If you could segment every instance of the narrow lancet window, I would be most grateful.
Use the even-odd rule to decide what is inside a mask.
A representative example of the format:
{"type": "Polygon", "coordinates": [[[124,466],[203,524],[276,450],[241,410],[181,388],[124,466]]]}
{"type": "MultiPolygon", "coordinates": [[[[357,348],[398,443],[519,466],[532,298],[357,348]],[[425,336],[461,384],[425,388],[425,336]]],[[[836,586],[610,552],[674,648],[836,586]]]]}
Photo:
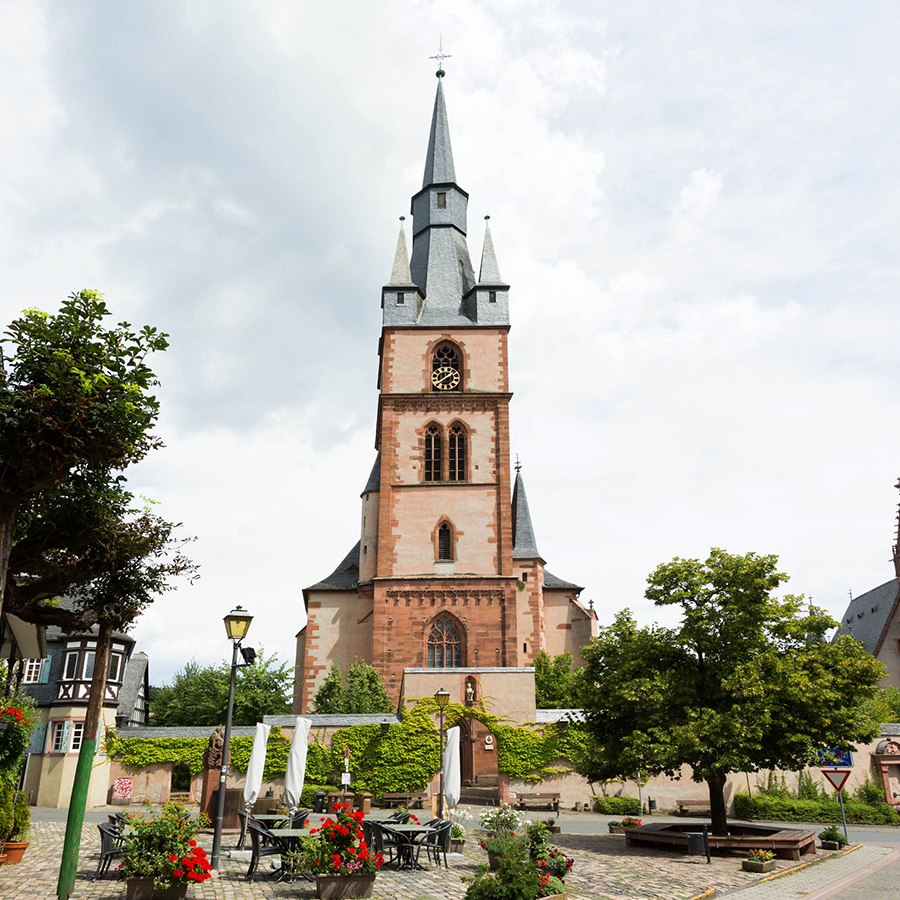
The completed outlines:
{"type": "Polygon", "coordinates": [[[453,560],[453,554],[452,527],[446,522],[442,522],[438,531],[438,560],[453,560]]]}
{"type": "Polygon", "coordinates": [[[442,438],[441,429],[435,425],[430,425],[426,428],[425,441],[425,481],[441,481],[442,445],[442,438]]]}
{"type": "Polygon", "coordinates": [[[457,424],[450,427],[448,452],[449,462],[449,473],[448,477],[450,481],[466,481],[466,431],[462,425],[457,424]]]}

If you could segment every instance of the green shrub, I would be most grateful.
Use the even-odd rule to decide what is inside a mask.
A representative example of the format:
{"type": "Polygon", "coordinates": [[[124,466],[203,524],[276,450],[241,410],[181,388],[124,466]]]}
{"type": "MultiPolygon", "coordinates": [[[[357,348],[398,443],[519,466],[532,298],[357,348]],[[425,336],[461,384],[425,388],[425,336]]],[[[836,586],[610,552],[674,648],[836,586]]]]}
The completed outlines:
{"type": "Polygon", "coordinates": [[[858,785],[853,792],[853,798],[858,801],[872,806],[877,806],[885,802],[885,793],[883,783],[872,778],[871,773],[867,773],[865,781],[858,785]]]}
{"type": "MultiPolygon", "coordinates": [[[[817,800],[801,800],[788,797],[759,794],[753,796],[740,792],[735,795],[734,804],[735,815],[740,818],[782,821],[832,822],[840,818],[839,802],[833,798],[817,800]]],[[[848,797],[844,805],[847,822],[862,824],[900,824],[900,816],[886,803],[870,805],[848,797]]]]}
{"type": "Polygon", "coordinates": [[[846,836],[836,825],[831,825],[818,834],[820,840],[825,841],[835,842],[842,846],[848,843],[846,836]]]}
{"type": "Polygon", "coordinates": [[[312,809],[314,805],[315,795],[316,791],[325,791],[327,794],[331,789],[330,785],[313,784],[305,783],[301,793],[300,806],[304,808],[312,809]]]}
{"type": "Polygon", "coordinates": [[[598,796],[594,796],[594,808],[595,812],[607,815],[615,815],[619,816],[630,815],[639,816],[642,811],[638,798],[614,796],[608,797],[598,796]]]}

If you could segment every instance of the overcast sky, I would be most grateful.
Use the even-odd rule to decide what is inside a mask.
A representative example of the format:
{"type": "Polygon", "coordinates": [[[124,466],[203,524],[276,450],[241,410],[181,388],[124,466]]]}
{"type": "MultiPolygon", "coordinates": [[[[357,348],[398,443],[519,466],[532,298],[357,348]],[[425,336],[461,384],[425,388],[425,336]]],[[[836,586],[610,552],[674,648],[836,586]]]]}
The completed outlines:
{"type": "Polygon", "coordinates": [[[116,318],[169,331],[172,348],[152,361],[161,378],[163,450],[129,473],[129,484],[193,536],[202,579],[162,597],[134,628],[158,684],[192,657],[209,664],[230,655],[220,619],[238,602],[255,614],[249,642],[293,661],[294,636],[304,623],[301,589],[329,574],[359,537],[359,495],[373,461],[380,288],[389,278],[398,222],[421,181],[435,86],[433,55],[443,34],[446,94],[458,181],[469,193],[470,251],[480,258],[483,215],[489,214],[502,277],[511,284],[512,453],[521,456],[539,548],[555,575],[585,585],[604,625],[628,605],[643,623],[661,618],[642,596],[648,572],[674,557],[705,557],[710,548],[778,554],[790,585],[839,617],[849,598],[890,579],[897,499],[900,194],[900,84],[896,55],[900,8],[894,2],[565,2],[512,0],[330,3],[295,0],[0,3],[0,115],[0,261],[3,325],[26,306],[54,310],[69,292],[90,286],[104,292],[116,318]]]}

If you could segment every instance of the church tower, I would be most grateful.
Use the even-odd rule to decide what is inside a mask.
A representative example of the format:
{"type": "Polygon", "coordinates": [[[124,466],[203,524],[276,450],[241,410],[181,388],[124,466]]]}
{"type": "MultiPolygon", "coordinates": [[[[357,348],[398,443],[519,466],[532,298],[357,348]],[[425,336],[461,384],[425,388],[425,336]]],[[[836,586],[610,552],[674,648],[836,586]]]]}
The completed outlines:
{"type": "Polygon", "coordinates": [[[490,230],[486,224],[479,275],[476,279],[467,244],[467,193],[457,184],[441,71],[434,105],[422,187],[412,198],[412,259],[402,221],[389,283],[382,290],[383,327],[379,347],[379,398],[375,435],[376,460],[362,495],[361,539],[331,576],[304,591],[309,623],[298,636],[295,709],[308,713],[317,688],[334,661],[344,669],[358,657],[376,666],[393,698],[398,698],[403,671],[412,668],[477,670],[528,666],[540,650],[576,652],[596,630],[596,615],[577,601],[581,588],[548,574],[537,550],[521,472],[512,480],[509,440],[510,392],[508,378],[509,286],[501,278],[490,230]]]}

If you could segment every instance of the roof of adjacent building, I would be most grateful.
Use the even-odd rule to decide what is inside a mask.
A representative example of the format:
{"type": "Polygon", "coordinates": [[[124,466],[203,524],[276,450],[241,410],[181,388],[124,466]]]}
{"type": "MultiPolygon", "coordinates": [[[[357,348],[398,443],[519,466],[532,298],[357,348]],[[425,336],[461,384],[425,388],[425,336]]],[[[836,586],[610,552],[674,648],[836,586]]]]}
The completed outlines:
{"type": "Polygon", "coordinates": [[[584,589],[582,586],[566,581],[554,575],[544,568],[543,575],[544,576],[543,585],[543,589],[567,589],[580,591],[584,589]]]}
{"type": "Polygon", "coordinates": [[[860,641],[868,653],[874,655],[877,651],[884,633],[889,624],[900,593],[900,582],[895,578],[851,600],[841,620],[840,625],[835,634],[835,638],[847,634],[860,641]]]}
{"type": "MultiPolygon", "coordinates": [[[[71,632],[67,632],[59,626],[53,625],[46,626],[46,637],[48,641],[53,640],[58,640],[79,635],[91,635],[95,636],[99,634],[99,626],[95,625],[86,630],[71,632]]],[[[59,599],[58,608],[66,610],[75,610],[78,604],[76,600],[69,596],[64,596],[59,599]]],[[[125,633],[116,631],[112,633],[112,639],[120,642],[123,641],[134,644],[136,639],[125,633]]]]}
{"type": "Polygon", "coordinates": [[[540,709],[536,709],[535,723],[541,723],[556,722],[561,720],[578,721],[585,721],[582,709],[562,708],[556,708],[540,709]]]}
{"type": "Polygon", "coordinates": [[[381,454],[379,450],[376,456],[374,463],[368,479],[362,493],[364,494],[373,491],[378,491],[380,487],[381,461],[381,454]]]}
{"type": "MultiPolygon", "coordinates": [[[[207,738],[214,732],[214,726],[133,726],[117,728],[116,733],[119,738],[142,738],[146,739],[181,738],[207,738]]],[[[231,737],[250,737],[255,735],[256,730],[255,726],[232,726],[231,737]]]]}
{"type": "Polygon", "coordinates": [[[347,590],[355,588],[359,583],[359,558],[360,540],[355,545],[338,566],[328,577],[306,589],[307,590],[347,590]]]}

